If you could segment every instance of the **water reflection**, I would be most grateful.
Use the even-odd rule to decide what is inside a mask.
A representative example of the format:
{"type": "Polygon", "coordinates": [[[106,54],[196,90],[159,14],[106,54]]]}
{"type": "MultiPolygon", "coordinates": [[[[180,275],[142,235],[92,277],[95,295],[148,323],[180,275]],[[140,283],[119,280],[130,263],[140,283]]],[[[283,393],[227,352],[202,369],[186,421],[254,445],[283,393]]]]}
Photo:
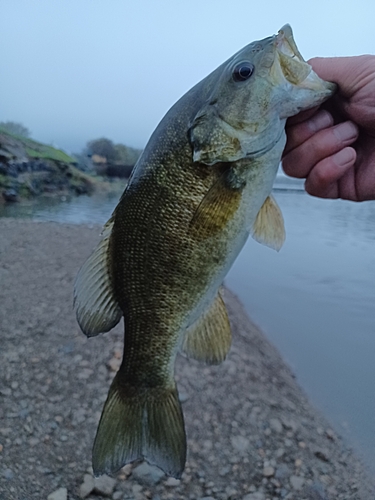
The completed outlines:
{"type": "Polygon", "coordinates": [[[42,197],[32,201],[28,202],[0,205],[0,217],[30,218],[34,220],[43,221],[50,221],[62,223],[83,224],[104,224],[109,218],[113,210],[117,204],[122,193],[122,190],[114,192],[97,194],[90,196],[84,195],[77,197],[64,197],[60,198],[42,197]]]}

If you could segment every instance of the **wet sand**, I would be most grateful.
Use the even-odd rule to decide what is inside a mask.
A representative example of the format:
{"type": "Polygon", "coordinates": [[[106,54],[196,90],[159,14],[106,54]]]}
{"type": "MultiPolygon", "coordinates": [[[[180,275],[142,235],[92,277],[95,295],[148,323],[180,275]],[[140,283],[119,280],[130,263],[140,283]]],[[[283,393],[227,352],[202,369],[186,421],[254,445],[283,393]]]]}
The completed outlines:
{"type": "Polygon", "coordinates": [[[235,296],[228,291],[226,297],[233,333],[233,345],[227,360],[220,367],[211,367],[180,357],[177,362],[176,374],[185,417],[188,440],[188,460],[181,481],[168,479],[155,468],[136,463],[123,469],[110,480],[95,483],[90,473],[91,449],[102,406],[112,379],[121,359],[123,333],[121,325],[108,334],[87,340],[78,329],[72,308],[72,291],[74,278],[80,266],[99,240],[100,228],[4,219],[0,221],[0,500],[42,499],[62,488],[53,498],[132,499],[221,499],[270,500],[281,498],[299,500],[351,499],[368,500],[374,497],[374,482],[358,459],[319,413],[313,408],[276,350],[247,316],[235,296]]]}

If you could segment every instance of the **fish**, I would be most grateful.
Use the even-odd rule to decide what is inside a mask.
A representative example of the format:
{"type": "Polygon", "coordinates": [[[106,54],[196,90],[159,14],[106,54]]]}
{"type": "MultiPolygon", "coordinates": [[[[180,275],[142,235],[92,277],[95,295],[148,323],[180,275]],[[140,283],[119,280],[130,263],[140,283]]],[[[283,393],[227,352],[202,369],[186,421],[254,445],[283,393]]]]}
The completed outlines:
{"type": "Polygon", "coordinates": [[[124,317],[124,349],[122,363],[112,382],[102,413],[93,446],[92,459],[94,475],[111,474],[130,462],[143,459],[163,470],[167,475],[180,478],[185,466],[187,449],[184,420],[174,376],[174,365],[178,353],[209,364],[220,364],[227,356],[231,343],[231,329],[222,293],[223,279],[250,235],[259,242],[277,250],[281,248],[285,238],[283,216],[271,192],[286,140],[285,125],[287,118],[322,103],[335,92],[335,85],[319,78],[299,52],[290,25],[285,25],[277,34],[251,43],[235,54],[191,89],[168,111],[151,136],[110,219],[104,227],[101,241],[77,274],[74,291],[74,304],[77,320],[83,332],[90,337],[109,331],[124,317]]]}

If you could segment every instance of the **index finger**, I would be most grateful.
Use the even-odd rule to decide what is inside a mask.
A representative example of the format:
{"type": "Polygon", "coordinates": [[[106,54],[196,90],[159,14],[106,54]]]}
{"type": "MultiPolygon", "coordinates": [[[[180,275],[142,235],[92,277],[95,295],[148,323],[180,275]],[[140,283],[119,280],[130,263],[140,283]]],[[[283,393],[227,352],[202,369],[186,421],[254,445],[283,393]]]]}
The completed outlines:
{"type": "Polygon", "coordinates": [[[284,157],[289,152],[303,143],[319,131],[332,126],[334,121],[332,115],[323,109],[315,113],[308,119],[291,125],[286,129],[287,135],[287,142],[283,154],[284,157]]]}
{"type": "Polygon", "coordinates": [[[288,118],[286,127],[287,126],[294,125],[302,122],[308,119],[312,116],[313,116],[315,112],[319,109],[319,106],[314,106],[316,107],[306,110],[302,111],[296,115],[292,116],[293,117],[288,118]]]}

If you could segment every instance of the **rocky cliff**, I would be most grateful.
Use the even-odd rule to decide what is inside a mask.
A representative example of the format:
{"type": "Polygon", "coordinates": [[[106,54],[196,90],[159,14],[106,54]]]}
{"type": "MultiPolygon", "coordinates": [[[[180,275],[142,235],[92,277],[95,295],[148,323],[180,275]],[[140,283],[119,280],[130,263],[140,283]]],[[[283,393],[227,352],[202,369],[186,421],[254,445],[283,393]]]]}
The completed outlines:
{"type": "Polygon", "coordinates": [[[69,192],[77,194],[90,193],[94,188],[94,179],[76,168],[76,160],[72,157],[60,150],[25,137],[14,135],[0,128],[0,195],[7,201],[14,201],[20,198],[31,197],[48,193],[60,193],[69,192]]]}

